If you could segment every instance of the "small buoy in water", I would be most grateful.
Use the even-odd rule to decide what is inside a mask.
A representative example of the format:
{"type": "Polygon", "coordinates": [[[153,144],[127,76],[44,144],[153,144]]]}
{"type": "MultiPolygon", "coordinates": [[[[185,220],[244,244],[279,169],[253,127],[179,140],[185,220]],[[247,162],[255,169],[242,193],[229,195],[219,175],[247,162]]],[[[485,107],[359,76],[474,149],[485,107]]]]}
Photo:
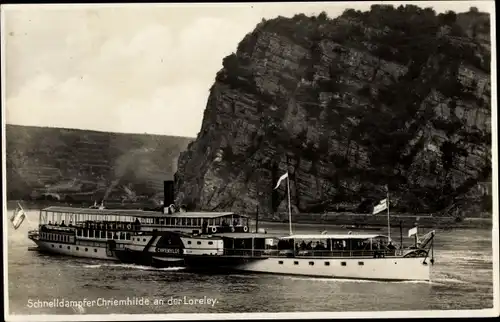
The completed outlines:
{"type": "Polygon", "coordinates": [[[349,230],[348,235],[351,235],[352,233],[352,231],[350,231],[349,230]]]}

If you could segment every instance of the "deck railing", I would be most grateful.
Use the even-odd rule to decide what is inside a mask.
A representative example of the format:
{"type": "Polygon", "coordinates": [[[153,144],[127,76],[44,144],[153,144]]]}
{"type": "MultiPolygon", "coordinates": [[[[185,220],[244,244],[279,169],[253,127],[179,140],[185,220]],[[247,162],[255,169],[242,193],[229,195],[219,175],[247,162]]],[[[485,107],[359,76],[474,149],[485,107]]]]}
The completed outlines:
{"type": "Polygon", "coordinates": [[[362,250],[340,251],[309,250],[305,251],[281,250],[273,250],[269,249],[265,250],[259,249],[229,249],[225,248],[223,254],[226,256],[271,257],[269,256],[278,257],[379,257],[402,256],[402,250],[362,250]]]}

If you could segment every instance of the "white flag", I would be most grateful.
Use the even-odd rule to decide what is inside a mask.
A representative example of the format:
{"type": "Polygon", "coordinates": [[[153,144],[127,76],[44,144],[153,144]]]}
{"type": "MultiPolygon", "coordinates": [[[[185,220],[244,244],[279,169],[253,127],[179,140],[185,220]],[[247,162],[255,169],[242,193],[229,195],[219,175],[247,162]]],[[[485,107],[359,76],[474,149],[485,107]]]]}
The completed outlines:
{"type": "Polygon", "coordinates": [[[387,199],[383,199],[374,207],[373,212],[374,215],[383,211],[387,209],[387,199]]]}
{"type": "Polygon", "coordinates": [[[284,179],[288,178],[288,172],[285,173],[285,174],[280,177],[275,188],[273,189],[277,189],[281,183],[284,179]]]}
{"type": "Polygon", "coordinates": [[[18,206],[14,211],[14,215],[12,216],[11,217],[11,221],[15,229],[17,230],[23,222],[26,216],[23,209],[22,208],[18,206]]]}
{"type": "Polygon", "coordinates": [[[417,234],[418,230],[418,227],[415,227],[411,229],[408,232],[408,237],[412,237],[412,236],[417,234]]]}

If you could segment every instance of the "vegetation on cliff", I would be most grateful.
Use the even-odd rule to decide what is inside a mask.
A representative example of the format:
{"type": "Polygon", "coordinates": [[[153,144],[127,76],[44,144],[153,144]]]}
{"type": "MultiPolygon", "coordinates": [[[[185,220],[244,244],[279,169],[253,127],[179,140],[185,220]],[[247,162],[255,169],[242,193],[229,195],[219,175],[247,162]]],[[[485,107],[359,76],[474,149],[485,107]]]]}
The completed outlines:
{"type": "Polygon", "coordinates": [[[490,197],[474,190],[491,180],[490,16],[472,7],[469,12],[436,14],[433,9],[414,6],[373,5],[370,11],[347,10],[338,18],[330,19],[324,12],[313,18],[300,14],[290,19],[281,17],[262,22],[239,43],[237,52],[225,58],[210,95],[199,137],[180,158],[177,178],[178,198],[194,208],[252,211],[258,204],[267,214],[282,210],[286,190],[273,191],[272,187],[281,173],[290,171],[293,204],[295,211],[314,212],[333,210],[369,212],[374,203],[384,195],[382,187],[388,183],[394,210],[408,212],[433,212],[447,210],[458,204],[470,204],[470,199],[486,208],[490,197]]]}

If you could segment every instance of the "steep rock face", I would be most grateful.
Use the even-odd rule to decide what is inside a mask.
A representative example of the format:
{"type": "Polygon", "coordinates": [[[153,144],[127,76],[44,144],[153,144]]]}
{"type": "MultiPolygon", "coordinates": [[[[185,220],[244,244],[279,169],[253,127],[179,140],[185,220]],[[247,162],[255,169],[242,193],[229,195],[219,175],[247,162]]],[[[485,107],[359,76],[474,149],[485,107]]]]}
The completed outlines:
{"type": "Polygon", "coordinates": [[[373,6],[370,12],[348,10],[338,18],[331,20],[323,13],[316,17],[298,15],[291,19],[281,18],[262,22],[242,40],[236,53],[225,58],[209,96],[201,130],[197,138],[180,157],[176,179],[177,200],[197,209],[254,212],[257,206],[266,214],[286,212],[286,185],[273,189],[280,175],[289,170],[291,197],[294,211],[317,212],[336,210],[368,212],[377,200],[385,195],[383,187],[388,184],[394,210],[420,212],[439,211],[454,204],[480,182],[491,180],[491,137],[489,15],[474,11],[457,15],[452,12],[436,15],[433,10],[414,7],[373,6]]]}

